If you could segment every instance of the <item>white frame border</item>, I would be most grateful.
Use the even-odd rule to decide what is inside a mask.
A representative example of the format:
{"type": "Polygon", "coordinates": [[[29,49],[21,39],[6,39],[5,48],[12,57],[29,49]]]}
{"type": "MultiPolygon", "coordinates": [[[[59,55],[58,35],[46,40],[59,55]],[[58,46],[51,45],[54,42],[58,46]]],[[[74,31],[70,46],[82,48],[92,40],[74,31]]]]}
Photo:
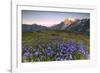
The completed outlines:
{"type": "MultiPolygon", "coordinates": [[[[53,4],[46,4],[48,5],[41,4],[37,3],[39,4],[30,5],[32,4],[26,4],[28,5],[22,4],[22,6],[19,2],[19,5],[13,2],[12,5],[12,19],[11,17],[12,21],[11,23],[12,25],[12,32],[11,30],[12,36],[12,47],[11,45],[12,49],[11,48],[12,56],[11,54],[12,58],[12,62],[11,65],[12,63],[11,68],[13,73],[17,73],[21,71],[23,72],[24,71],[33,71],[33,68],[35,72],[36,71],[41,70],[39,71],[45,70],[43,71],[47,70],[62,69],[77,68],[75,67],[80,68],[80,67],[83,68],[92,67],[96,66],[96,61],[97,59],[95,54],[97,54],[97,53],[96,49],[97,50],[96,45],[96,38],[95,40],[96,34],[96,28],[93,27],[95,27],[97,23],[96,22],[96,8],[92,6],[88,6],[84,5],[86,6],[74,5],[69,5],[53,4]],[[20,34],[15,31],[18,29],[20,30],[19,25],[17,27],[17,24],[21,22],[21,18],[19,17],[20,11],[21,10],[18,6],[24,7],[25,5],[26,9],[30,7],[35,8],[33,7],[38,7],[42,8],[41,7],[45,9],[46,7],[55,8],[60,8],[75,9],[75,10],[78,9],[82,9],[83,13],[85,9],[86,10],[88,10],[86,11],[90,10],[91,17],[90,18],[90,24],[92,24],[90,31],[91,31],[90,34],[91,34],[90,38],[92,38],[89,40],[93,42],[91,43],[90,41],[90,45],[92,45],[92,48],[96,50],[92,50],[91,52],[93,57],[91,58],[92,59],[87,61],[81,60],[81,64],[80,61],[68,61],[70,62],[66,61],[68,62],[64,61],[63,63],[61,62],[50,62],[36,63],[34,64],[34,68],[31,63],[30,63],[25,66],[24,64],[22,67],[20,62],[19,64],[19,60],[16,59],[21,55],[18,54],[17,56],[17,53],[21,53],[21,51],[16,51],[16,48],[18,48],[18,40],[22,39],[16,35],[18,35],[20,34]],[[64,67],[66,66],[68,65],[68,67],[64,67]],[[38,66],[40,67],[35,67],[38,66]]],[[[72,12],[74,12],[73,10],[72,12]]]]}

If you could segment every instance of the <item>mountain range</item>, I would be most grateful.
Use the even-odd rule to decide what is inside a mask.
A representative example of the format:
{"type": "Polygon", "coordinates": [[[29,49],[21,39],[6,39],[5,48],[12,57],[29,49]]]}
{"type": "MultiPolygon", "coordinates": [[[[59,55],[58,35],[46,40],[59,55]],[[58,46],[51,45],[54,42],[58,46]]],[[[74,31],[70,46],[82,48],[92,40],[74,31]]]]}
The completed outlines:
{"type": "Polygon", "coordinates": [[[30,25],[26,24],[22,24],[22,30],[23,32],[27,32],[40,31],[53,30],[66,30],[75,32],[83,34],[89,36],[90,34],[90,19],[78,19],[73,22],[70,20],[67,19],[58,24],[52,25],[54,26],[48,27],[44,26],[35,24],[30,25]],[[66,24],[65,22],[66,20],[66,24]],[[70,23],[69,24],[69,22],[70,22],[70,23]]]}

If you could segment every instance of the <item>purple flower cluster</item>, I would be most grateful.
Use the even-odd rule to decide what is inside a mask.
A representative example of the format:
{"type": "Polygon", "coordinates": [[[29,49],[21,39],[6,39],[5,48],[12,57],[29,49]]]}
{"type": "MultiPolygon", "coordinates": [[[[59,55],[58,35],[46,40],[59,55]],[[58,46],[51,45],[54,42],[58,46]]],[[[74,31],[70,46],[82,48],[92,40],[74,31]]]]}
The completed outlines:
{"type": "MultiPolygon", "coordinates": [[[[73,53],[77,52],[78,53],[79,53],[87,59],[89,59],[89,53],[86,51],[87,47],[81,43],[77,43],[76,41],[71,40],[64,42],[65,41],[54,40],[50,40],[49,42],[45,44],[46,43],[38,44],[39,45],[35,48],[31,48],[33,47],[27,48],[22,48],[22,61],[25,62],[31,62],[46,61],[59,61],[70,60],[74,60],[73,53]]],[[[80,58],[81,60],[81,57],[80,58]]]]}

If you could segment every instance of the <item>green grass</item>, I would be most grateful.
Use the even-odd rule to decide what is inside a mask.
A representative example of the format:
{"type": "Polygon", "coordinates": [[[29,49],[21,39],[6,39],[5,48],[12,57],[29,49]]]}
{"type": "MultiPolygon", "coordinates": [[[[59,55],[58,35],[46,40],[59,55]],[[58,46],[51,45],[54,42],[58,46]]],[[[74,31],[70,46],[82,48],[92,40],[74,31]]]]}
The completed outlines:
{"type": "MultiPolygon", "coordinates": [[[[46,31],[41,31],[27,32],[22,32],[22,47],[23,47],[27,48],[25,47],[32,48],[30,47],[35,48],[38,50],[42,50],[40,49],[39,48],[39,44],[45,44],[49,43],[51,39],[58,39],[62,42],[67,42],[65,41],[73,40],[77,42],[77,43],[81,43],[85,45],[87,47],[85,49],[88,54],[90,54],[90,42],[89,37],[86,36],[81,34],[70,31],[66,31],[62,30],[64,31],[57,30],[53,31],[55,30],[50,30],[46,31]]],[[[79,52],[75,51],[72,53],[73,60],[76,60],[85,59],[83,60],[87,59],[84,55],[79,52]]],[[[43,61],[50,61],[48,60],[53,61],[53,59],[48,56],[47,56],[44,54],[42,53],[40,54],[44,56],[45,55],[46,58],[44,59],[41,60],[43,61]]],[[[33,58],[29,57],[27,60],[28,62],[32,62],[39,58],[38,56],[37,56],[33,58]]],[[[53,49],[56,49],[56,46],[53,46],[53,49]]]]}
{"type": "Polygon", "coordinates": [[[84,36],[84,35],[73,32],[67,31],[38,31],[36,32],[22,32],[22,46],[25,47],[31,47],[35,46],[39,43],[48,43],[49,40],[55,38],[57,38],[63,41],[74,40],[78,42],[78,43],[82,43],[81,42],[87,46],[88,48],[89,46],[89,41],[90,41],[88,37],[84,36]]]}

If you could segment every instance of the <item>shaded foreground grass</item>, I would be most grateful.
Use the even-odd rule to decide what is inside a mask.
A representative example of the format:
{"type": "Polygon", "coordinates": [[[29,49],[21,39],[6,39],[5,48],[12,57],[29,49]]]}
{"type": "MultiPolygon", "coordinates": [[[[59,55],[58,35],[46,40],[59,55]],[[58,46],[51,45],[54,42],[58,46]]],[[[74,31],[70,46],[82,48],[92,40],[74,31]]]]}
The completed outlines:
{"type": "MultiPolygon", "coordinates": [[[[87,37],[81,34],[69,31],[61,31],[57,30],[53,31],[51,30],[49,31],[42,31],[28,32],[22,32],[22,47],[25,48],[29,48],[27,49],[33,48],[38,49],[35,51],[41,51],[41,48],[40,50],[39,45],[43,45],[44,43],[45,46],[49,45],[49,47],[51,43],[49,42],[53,42],[54,43],[51,45],[52,47],[53,49],[57,49],[57,47],[56,46],[58,46],[53,44],[57,43],[55,42],[57,41],[53,41],[56,40],[60,43],[64,43],[70,40],[72,40],[78,43],[81,43],[87,47],[83,49],[89,54],[90,53],[89,50],[89,37],[87,37]],[[53,45],[54,45],[55,46],[52,46],[53,45]]],[[[87,59],[89,59],[80,53],[80,52],[75,51],[71,54],[73,58],[72,59],[72,60],[87,59]]],[[[22,61],[25,62],[25,61],[28,62],[33,62],[41,59],[38,59],[41,57],[37,56],[34,56],[34,58],[32,54],[32,57],[30,57],[26,59],[23,58],[22,61]]],[[[47,57],[49,56],[46,55],[46,57],[47,58],[40,60],[43,61],[52,61],[56,59],[52,58],[50,58],[54,56],[47,57]]],[[[43,53],[40,54],[43,56],[46,54],[43,53]]],[[[25,52],[23,52],[22,55],[23,56],[25,52]]],[[[34,52],[30,52],[34,54],[36,53],[34,52]]],[[[57,50],[56,52],[58,52],[57,50]]]]}

